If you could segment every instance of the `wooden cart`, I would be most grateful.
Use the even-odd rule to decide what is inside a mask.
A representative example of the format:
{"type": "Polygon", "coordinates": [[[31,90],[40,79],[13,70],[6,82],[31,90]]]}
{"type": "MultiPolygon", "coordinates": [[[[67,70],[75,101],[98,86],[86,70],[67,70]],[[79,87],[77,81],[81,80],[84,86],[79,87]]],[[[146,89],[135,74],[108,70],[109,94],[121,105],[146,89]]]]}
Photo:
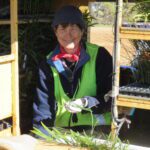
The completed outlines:
{"type": "MultiPolygon", "coordinates": [[[[150,40],[150,30],[134,28],[123,27],[122,24],[122,16],[123,4],[123,0],[116,0],[116,18],[115,33],[115,37],[114,42],[115,40],[114,55],[113,53],[114,61],[114,80],[113,85],[114,101],[114,117],[117,118],[118,118],[118,106],[125,107],[131,107],[135,108],[144,109],[150,110],[150,98],[148,97],[141,97],[126,95],[122,95],[119,93],[119,89],[120,65],[120,55],[121,43],[121,39],[129,39],[146,40],[150,40]]],[[[116,130],[117,124],[115,120],[113,120],[112,127],[112,131],[115,135],[116,134],[116,130]]]]}
{"type": "MultiPolygon", "coordinates": [[[[11,34],[11,51],[10,55],[0,56],[0,121],[1,121],[7,118],[12,118],[12,127],[7,129],[7,130],[0,131],[0,135],[17,135],[20,133],[19,124],[19,94],[18,73],[18,26],[17,9],[18,11],[17,4],[17,0],[10,0],[10,14],[11,16],[10,21],[0,21],[1,26],[2,25],[7,24],[7,26],[10,22],[11,34]]],[[[118,89],[119,85],[119,72],[120,64],[119,66],[120,52],[120,39],[122,38],[135,39],[141,39],[150,40],[150,31],[145,31],[133,29],[131,30],[127,28],[122,27],[121,24],[121,20],[122,0],[117,0],[117,5],[119,5],[118,10],[118,22],[116,30],[118,34],[117,38],[116,39],[117,41],[116,46],[115,53],[114,57],[116,58],[115,67],[115,74],[116,72],[115,78],[114,91],[116,91],[116,93],[119,93],[118,89]]],[[[119,95],[116,99],[115,102],[115,106],[133,107],[137,108],[146,109],[150,109],[150,102],[148,98],[148,100],[142,99],[142,100],[136,97],[124,96],[119,95]]]]}
{"type": "MultiPolygon", "coordinates": [[[[12,119],[12,127],[0,131],[0,136],[2,136],[19,135],[20,131],[19,126],[19,100],[18,73],[18,28],[17,9],[17,0],[10,0],[10,24],[11,44],[11,50],[10,54],[2,56],[0,56],[0,118],[1,126],[5,119],[10,118],[11,121],[12,119]]],[[[8,20],[7,22],[3,21],[0,21],[0,25],[3,25],[8,24],[8,20]]]]}

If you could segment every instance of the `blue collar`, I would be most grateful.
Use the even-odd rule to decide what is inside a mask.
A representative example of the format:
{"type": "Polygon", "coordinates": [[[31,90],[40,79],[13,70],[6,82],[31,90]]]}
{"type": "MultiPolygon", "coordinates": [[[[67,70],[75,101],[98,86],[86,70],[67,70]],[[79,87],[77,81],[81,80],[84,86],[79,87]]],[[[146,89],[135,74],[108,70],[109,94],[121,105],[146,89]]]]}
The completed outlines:
{"type": "MultiPolygon", "coordinates": [[[[49,55],[47,59],[47,63],[51,66],[56,68],[58,72],[64,74],[66,77],[65,73],[65,69],[62,64],[62,61],[61,60],[53,61],[52,58],[56,55],[60,53],[60,47],[58,44],[54,50],[51,55],[49,55]]],[[[75,70],[77,70],[87,62],[90,58],[89,54],[87,53],[85,48],[82,46],[80,54],[80,57],[76,67],[75,70]]]]}

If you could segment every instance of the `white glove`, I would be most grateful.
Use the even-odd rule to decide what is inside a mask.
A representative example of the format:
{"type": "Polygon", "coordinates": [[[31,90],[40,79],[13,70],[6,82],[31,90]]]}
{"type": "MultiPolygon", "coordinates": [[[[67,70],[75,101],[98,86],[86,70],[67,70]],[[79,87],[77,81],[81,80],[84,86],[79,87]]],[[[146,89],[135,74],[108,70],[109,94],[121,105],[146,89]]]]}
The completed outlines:
{"type": "Polygon", "coordinates": [[[65,103],[65,106],[66,110],[67,110],[72,113],[76,113],[81,112],[83,108],[88,107],[86,108],[91,108],[99,104],[99,102],[96,98],[88,96],[86,96],[83,98],[77,99],[73,101],[68,101],[70,102],[65,103]]]}
{"type": "Polygon", "coordinates": [[[77,99],[73,101],[66,102],[64,106],[65,106],[66,110],[67,110],[72,113],[77,113],[82,111],[82,109],[88,105],[88,101],[87,100],[83,98],[78,98],[80,99],[77,99]]]}

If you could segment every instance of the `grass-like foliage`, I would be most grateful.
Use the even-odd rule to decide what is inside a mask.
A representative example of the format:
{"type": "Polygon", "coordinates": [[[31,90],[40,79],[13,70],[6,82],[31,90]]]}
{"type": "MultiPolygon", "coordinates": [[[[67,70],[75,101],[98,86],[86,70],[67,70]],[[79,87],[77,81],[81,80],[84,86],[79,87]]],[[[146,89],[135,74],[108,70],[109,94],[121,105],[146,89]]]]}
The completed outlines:
{"type": "Polygon", "coordinates": [[[121,141],[118,137],[114,138],[113,139],[111,133],[110,135],[106,137],[106,140],[102,140],[95,138],[95,136],[90,134],[90,135],[84,132],[83,133],[75,132],[71,130],[69,130],[62,128],[49,128],[47,127],[42,123],[43,128],[47,131],[48,134],[46,134],[40,131],[39,129],[35,128],[31,132],[47,141],[48,142],[55,142],[59,144],[61,143],[64,144],[78,147],[82,147],[86,148],[90,150],[126,150],[128,149],[128,145],[127,144],[123,144],[121,141]]]}

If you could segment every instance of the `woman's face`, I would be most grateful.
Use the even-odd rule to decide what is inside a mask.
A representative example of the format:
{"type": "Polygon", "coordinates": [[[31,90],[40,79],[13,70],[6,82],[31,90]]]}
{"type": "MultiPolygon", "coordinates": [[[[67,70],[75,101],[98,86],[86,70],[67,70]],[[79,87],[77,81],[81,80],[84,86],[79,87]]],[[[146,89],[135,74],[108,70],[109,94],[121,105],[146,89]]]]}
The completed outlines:
{"type": "Polygon", "coordinates": [[[59,25],[58,26],[55,31],[56,36],[59,43],[64,49],[67,53],[72,54],[76,51],[80,43],[83,33],[83,30],[82,32],[78,25],[74,24],[68,24],[67,26],[59,25]]]}

